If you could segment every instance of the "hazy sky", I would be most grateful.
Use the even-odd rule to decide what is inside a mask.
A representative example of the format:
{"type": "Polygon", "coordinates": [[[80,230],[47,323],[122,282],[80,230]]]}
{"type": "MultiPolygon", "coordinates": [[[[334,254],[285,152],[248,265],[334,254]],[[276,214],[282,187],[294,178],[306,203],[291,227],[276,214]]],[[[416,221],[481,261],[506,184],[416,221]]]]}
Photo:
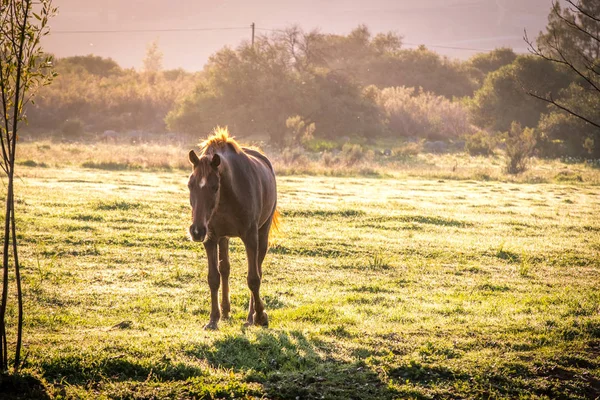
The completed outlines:
{"type": "Polygon", "coordinates": [[[409,48],[423,43],[439,53],[463,59],[473,55],[476,51],[441,48],[433,45],[479,49],[491,49],[503,46],[513,47],[517,52],[525,52],[525,47],[522,39],[524,27],[534,36],[545,27],[552,0],[362,0],[358,1],[324,0],[289,1],[285,0],[211,0],[54,0],[54,4],[59,7],[59,14],[51,22],[53,33],[45,40],[44,48],[58,56],[94,54],[113,58],[123,66],[141,68],[147,44],[156,39],[164,55],[164,68],[182,67],[189,70],[200,70],[211,54],[226,45],[235,46],[251,35],[250,24],[255,21],[258,34],[267,32],[260,29],[282,29],[295,23],[306,30],[317,28],[323,32],[345,34],[360,24],[366,24],[373,33],[394,31],[402,35],[409,48]],[[204,29],[183,32],[173,29],[204,29]],[[136,30],[139,32],[118,32],[124,30],[136,30]],[[100,30],[104,33],[86,33],[100,30]]]}

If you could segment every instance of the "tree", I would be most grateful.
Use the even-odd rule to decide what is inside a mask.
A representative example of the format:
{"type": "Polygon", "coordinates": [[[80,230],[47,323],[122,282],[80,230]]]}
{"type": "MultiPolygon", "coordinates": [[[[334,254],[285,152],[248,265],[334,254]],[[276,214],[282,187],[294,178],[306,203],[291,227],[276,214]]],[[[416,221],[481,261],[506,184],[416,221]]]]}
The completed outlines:
{"type": "Polygon", "coordinates": [[[162,70],[163,66],[163,52],[159,49],[158,44],[158,40],[155,40],[147,45],[146,53],[145,57],[143,61],[143,68],[145,72],[150,73],[156,73],[162,70]]]}
{"type": "MultiPolygon", "coordinates": [[[[374,101],[363,96],[360,85],[347,75],[319,64],[320,51],[315,42],[317,33],[313,32],[306,34],[297,28],[293,27],[284,32],[266,36],[258,36],[253,46],[246,42],[235,50],[226,48],[211,56],[204,70],[202,81],[198,84],[193,94],[185,99],[167,116],[166,121],[170,129],[196,133],[210,130],[217,125],[227,125],[240,135],[267,134],[275,145],[285,145],[286,120],[297,115],[309,126],[314,123],[314,136],[332,138],[347,135],[367,135],[379,132],[382,127],[378,115],[378,109],[374,101]]],[[[368,31],[362,29],[355,33],[352,40],[358,45],[368,39],[368,31]]]]}
{"type": "Polygon", "coordinates": [[[103,58],[99,56],[89,55],[85,56],[73,56],[54,60],[57,68],[60,72],[61,75],[66,74],[81,74],[85,72],[97,76],[106,78],[112,76],[122,74],[122,70],[116,62],[110,58],[103,58]]]}
{"type": "Polygon", "coordinates": [[[557,92],[567,87],[573,77],[561,68],[556,68],[553,64],[532,56],[518,56],[514,62],[488,74],[482,87],[476,92],[470,102],[472,118],[472,122],[479,127],[499,131],[508,131],[513,121],[529,127],[535,127],[538,123],[542,114],[547,110],[546,104],[534,100],[525,93],[523,87],[530,91],[541,92],[557,92]]]}
{"type": "Polygon", "coordinates": [[[4,222],[2,294],[0,309],[0,371],[5,372],[9,367],[6,317],[9,286],[9,272],[11,259],[16,284],[17,304],[16,343],[15,356],[13,364],[15,372],[19,369],[22,339],[23,317],[23,305],[17,243],[14,191],[15,163],[19,125],[25,118],[25,106],[37,88],[41,85],[48,83],[53,76],[51,72],[52,59],[43,54],[40,47],[40,39],[48,33],[48,20],[57,11],[52,6],[52,0],[0,0],[0,92],[1,97],[0,144],[1,152],[0,167],[7,176],[7,185],[4,222]]]}
{"type": "Polygon", "coordinates": [[[513,122],[509,130],[505,133],[506,155],[506,171],[510,174],[518,174],[525,171],[527,169],[529,160],[533,154],[536,143],[536,141],[534,129],[530,128],[523,129],[518,122],[513,122]]]}
{"type": "MultiPolygon", "coordinates": [[[[528,45],[531,53],[543,59],[564,67],[571,71],[576,77],[574,84],[582,87],[588,102],[598,102],[600,95],[600,3],[596,0],[565,0],[570,5],[562,10],[557,0],[553,2],[548,24],[545,33],[540,33],[535,44],[528,38],[526,31],[524,39],[528,45]]],[[[551,104],[557,108],[600,129],[600,111],[596,108],[588,112],[579,108],[567,99],[556,98],[556,93],[549,91],[543,92],[527,90],[528,95],[545,102],[551,104]]]]}
{"type": "Polygon", "coordinates": [[[480,72],[480,76],[478,76],[478,81],[482,82],[488,74],[504,66],[512,63],[517,57],[516,53],[511,48],[503,47],[502,48],[498,48],[486,53],[480,53],[475,55],[469,59],[468,63],[478,71],[480,72]]]}

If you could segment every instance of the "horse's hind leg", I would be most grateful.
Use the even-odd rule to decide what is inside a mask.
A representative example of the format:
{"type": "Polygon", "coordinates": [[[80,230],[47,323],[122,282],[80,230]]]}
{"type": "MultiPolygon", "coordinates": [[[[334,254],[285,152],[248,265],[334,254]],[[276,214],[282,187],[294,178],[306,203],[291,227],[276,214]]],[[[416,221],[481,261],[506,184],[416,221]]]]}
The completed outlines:
{"type": "MultiPolygon", "coordinates": [[[[268,326],[268,318],[264,309],[264,305],[260,297],[260,287],[262,276],[262,269],[261,265],[266,253],[266,248],[267,244],[264,240],[264,226],[260,231],[255,230],[248,235],[244,239],[248,260],[248,276],[247,278],[248,286],[252,294],[250,301],[248,320],[248,324],[254,324],[264,326],[268,326]]],[[[266,230],[268,240],[268,227],[266,230]]]]}
{"type": "Polygon", "coordinates": [[[222,290],[221,303],[221,315],[223,319],[228,319],[230,311],[229,279],[230,274],[229,249],[229,238],[224,237],[219,240],[218,250],[219,260],[218,267],[220,274],[222,290]]]}

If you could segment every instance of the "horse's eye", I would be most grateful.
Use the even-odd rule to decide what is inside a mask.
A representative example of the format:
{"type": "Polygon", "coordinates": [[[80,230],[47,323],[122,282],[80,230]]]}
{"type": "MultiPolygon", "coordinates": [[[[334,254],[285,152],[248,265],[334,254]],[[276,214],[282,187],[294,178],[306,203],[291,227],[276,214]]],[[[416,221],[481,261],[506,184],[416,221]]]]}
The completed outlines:
{"type": "Polygon", "coordinates": [[[219,188],[219,186],[217,185],[215,185],[210,188],[214,191],[212,192],[217,192],[219,188]]]}

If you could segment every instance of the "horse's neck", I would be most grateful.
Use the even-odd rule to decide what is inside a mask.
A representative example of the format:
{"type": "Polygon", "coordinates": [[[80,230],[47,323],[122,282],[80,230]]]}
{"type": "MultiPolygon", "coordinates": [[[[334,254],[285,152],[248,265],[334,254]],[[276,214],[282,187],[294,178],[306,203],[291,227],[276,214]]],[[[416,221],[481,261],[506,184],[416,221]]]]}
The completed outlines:
{"type": "Polygon", "coordinates": [[[243,190],[239,189],[246,187],[247,182],[243,182],[242,173],[244,170],[248,170],[252,166],[247,162],[249,161],[245,155],[241,154],[230,153],[222,156],[223,167],[221,169],[221,184],[225,186],[227,192],[235,195],[238,201],[244,196],[243,190]]]}

